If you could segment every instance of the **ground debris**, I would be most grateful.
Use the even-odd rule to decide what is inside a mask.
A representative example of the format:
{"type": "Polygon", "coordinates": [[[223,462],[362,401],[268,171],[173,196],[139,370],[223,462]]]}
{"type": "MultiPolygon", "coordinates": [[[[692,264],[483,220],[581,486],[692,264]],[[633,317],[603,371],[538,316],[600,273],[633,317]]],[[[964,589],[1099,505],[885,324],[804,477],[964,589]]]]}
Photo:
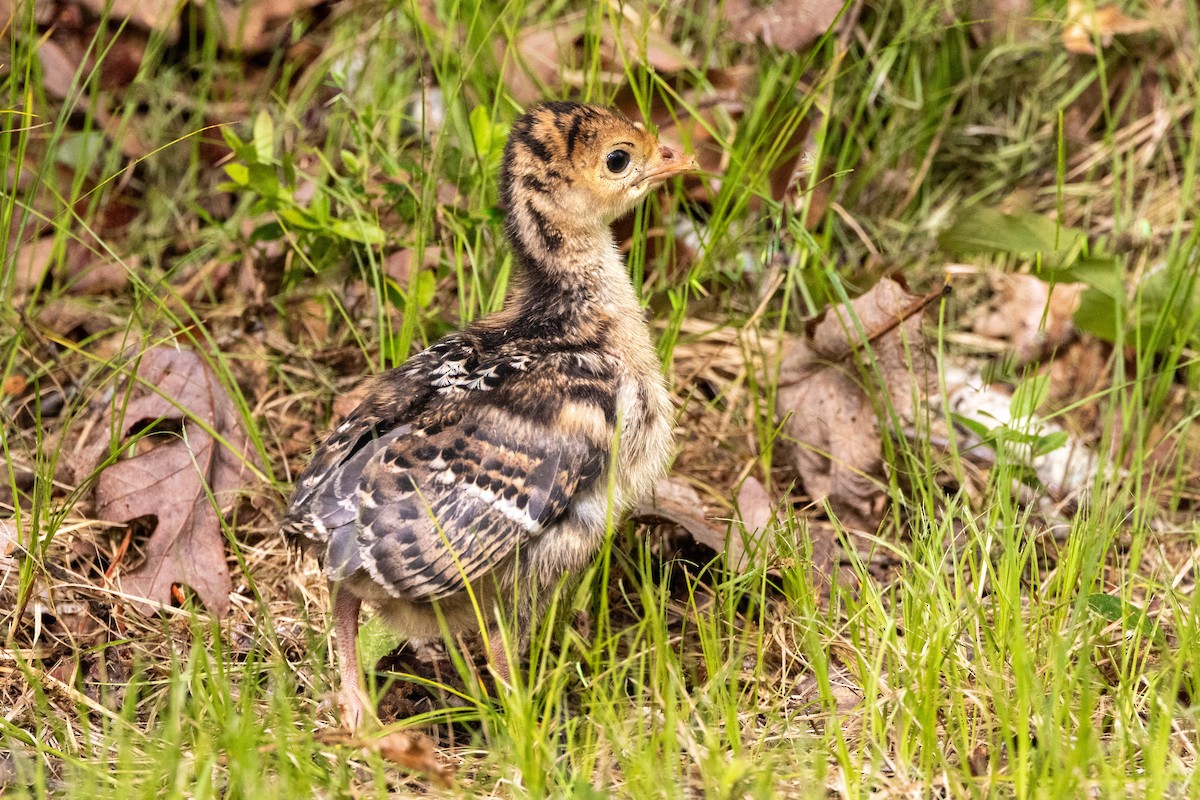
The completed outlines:
{"type": "Polygon", "coordinates": [[[1030,363],[1067,345],[1075,337],[1074,313],[1078,309],[1080,296],[1086,287],[1083,283],[1059,283],[1052,285],[1036,276],[1021,274],[988,273],[988,278],[996,292],[992,300],[972,313],[967,326],[977,335],[1002,342],[1005,348],[1011,351],[1020,364],[1030,363]]]}
{"type": "Polygon", "coordinates": [[[921,297],[909,293],[898,281],[887,279],[846,306],[831,306],[807,338],[794,340],[785,348],[780,374],[777,414],[783,425],[788,451],[808,494],[818,503],[827,500],[840,521],[857,528],[874,531],[882,518],[885,500],[880,418],[911,419],[915,405],[926,395],[931,377],[919,313],[943,292],[921,297]]]}
{"type": "Polygon", "coordinates": [[[359,737],[353,736],[340,729],[327,729],[316,732],[316,737],[326,745],[354,748],[377,753],[386,760],[407,769],[422,773],[444,788],[454,787],[454,768],[443,759],[428,737],[420,733],[408,731],[390,731],[378,737],[359,737]]]}
{"type": "Polygon", "coordinates": [[[659,480],[650,496],[635,508],[632,515],[635,519],[646,521],[665,521],[679,526],[696,542],[718,553],[724,553],[728,562],[732,564],[740,563],[745,552],[739,536],[727,536],[727,527],[718,523],[718,513],[709,510],[698,491],[682,477],[672,475],[659,480]]]}
{"type": "Polygon", "coordinates": [[[721,5],[723,15],[733,37],[743,41],[756,41],[785,50],[798,50],[812,43],[826,33],[842,15],[846,4],[840,0],[776,0],[766,3],[755,3],[750,0],[732,0],[721,5]]]}
{"type": "Polygon", "coordinates": [[[81,450],[75,473],[80,484],[99,466],[95,495],[95,516],[106,521],[125,523],[151,517],[155,522],[143,563],[122,575],[121,586],[128,594],[152,602],[134,604],[147,613],[154,603],[172,604],[174,586],[190,586],[209,609],[220,617],[228,610],[231,585],[220,518],[231,509],[239,496],[255,481],[257,458],[232,400],[202,357],[193,351],[156,346],[143,353],[132,369],[134,378],[126,383],[81,450]],[[129,452],[133,455],[105,464],[114,456],[129,452]]]}
{"type": "Polygon", "coordinates": [[[1067,19],[1062,35],[1063,46],[1068,52],[1085,55],[1094,55],[1096,51],[1095,42],[1099,41],[1101,47],[1111,46],[1115,36],[1141,33],[1159,28],[1159,23],[1150,19],[1138,19],[1126,15],[1118,5],[1097,6],[1092,3],[1079,0],[1068,2],[1067,19]]]}

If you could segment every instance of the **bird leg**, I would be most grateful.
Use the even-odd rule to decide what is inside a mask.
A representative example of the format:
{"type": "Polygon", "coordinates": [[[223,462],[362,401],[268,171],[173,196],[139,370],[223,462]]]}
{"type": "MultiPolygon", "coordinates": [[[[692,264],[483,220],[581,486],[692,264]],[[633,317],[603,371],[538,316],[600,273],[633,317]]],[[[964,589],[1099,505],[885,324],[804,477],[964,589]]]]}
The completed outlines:
{"type": "Polygon", "coordinates": [[[357,732],[362,726],[369,700],[361,685],[357,653],[357,640],[361,599],[352,593],[340,587],[332,586],[331,590],[334,596],[333,613],[335,636],[335,647],[340,683],[337,701],[343,724],[351,732],[357,732]]]}
{"type": "Polygon", "coordinates": [[[511,675],[510,665],[507,652],[504,645],[504,638],[500,629],[496,627],[489,632],[488,641],[488,658],[496,684],[505,684],[509,683],[511,675]]]}

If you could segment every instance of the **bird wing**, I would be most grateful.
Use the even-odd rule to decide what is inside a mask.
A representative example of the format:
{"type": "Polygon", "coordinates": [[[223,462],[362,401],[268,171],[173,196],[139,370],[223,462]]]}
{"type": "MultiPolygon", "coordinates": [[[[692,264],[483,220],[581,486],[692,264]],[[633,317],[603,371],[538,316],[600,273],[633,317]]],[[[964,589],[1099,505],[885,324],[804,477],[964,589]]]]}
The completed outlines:
{"type": "Polygon", "coordinates": [[[282,525],[285,534],[303,542],[323,546],[329,542],[337,530],[354,524],[357,514],[357,488],[363,468],[369,459],[389,442],[405,435],[412,429],[411,419],[433,392],[421,375],[434,360],[429,351],[423,351],[398,368],[376,378],[365,399],[322,443],[299,478],[282,525]]]}
{"type": "MultiPolygon", "coordinates": [[[[378,379],[365,401],[327,438],[299,480],[283,526],[286,533],[319,546],[327,576],[339,582],[362,570],[392,596],[413,600],[430,600],[454,594],[538,536],[562,515],[572,497],[593,484],[606,465],[606,443],[531,420],[512,405],[523,396],[535,407],[553,400],[555,380],[529,369],[528,358],[481,359],[475,342],[463,336],[449,337],[378,379]]],[[[597,424],[603,424],[604,411],[596,406],[597,424]]]]}
{"type": "Polygon", "coordinates": [[[394,596],[410,600],[434,600],[456,593],[538,537],[561,517],[572,497],[593,484],[604,468],[604,452],[582,437],[563,437],[561,433],[544,430],[495,407],[470,406],[458,422],[429,435],[417,430],[386,442],[364,466],[358,492],[358,516],[353,548],[340,568],[333,551],[347,546],[332,540],[327,567],[345,576],[345,567],[362,566],[378,584],[394,596]]]}

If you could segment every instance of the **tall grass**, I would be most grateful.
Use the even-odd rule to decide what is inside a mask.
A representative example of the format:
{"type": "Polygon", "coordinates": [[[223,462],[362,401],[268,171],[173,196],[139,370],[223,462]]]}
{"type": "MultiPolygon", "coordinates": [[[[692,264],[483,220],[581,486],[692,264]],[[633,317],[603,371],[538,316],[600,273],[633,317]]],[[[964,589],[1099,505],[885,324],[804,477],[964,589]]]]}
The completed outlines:
{"type": "MultiPolygon", "coordinates": [[[[1198,338],[1196,193],[1200,118],[1195,68],[1106,47],[1093,60],[1065,53],[1058,40],[1059,4],[1038,4],[1017,34],[987,37],[959,6],[880,0],[860,8],[851,34],[830,34],[800,55],[734,43],[701,5],[631,4],[625,17],[661,25],[703,67],[746,66],[753,74],[736,127],[721,118],[709,133],[726,149],[727,167],[700,218],[683,192],[637,213],[637,232],[666,230],[653,252],[635,235],[628,264],[660,326],[660,351],[668,363],[694,342],[681,331],[689,316],[768,337],[798,333],[811,316],[897,270],[923,288],[943,280],[936,234],[971,208],[1001,206],[1054,217],[1117,254],[1130,295],[1113,301],[1114,336],[1103,390],[1076,402],[1098,408],[1098,451],[1109,462],[1078,507],[1064,512],[1013,494],[1025,465],[1002,457],[981,481],[961,456],[900,435],[887,437],[891,512],[867,553],[834,521],[848,576],[824,598],[809,568],[825,509],[791,508],[770,559],[739,572],[668,546],[661,532],[624,524],[580,584],[562,590],[509,689],[484,690],[452,643],[462,689],[453,702],[394,725],[423,727],[458,771],[453,795],[531,797],[829,796],[1195,797],[1197,628],[1194,441],[1198,338]],[[771,198],[768,170],[805,124],[810,153],[796,202],[771,198]],[[681,272],[671,261],[679,231],[699,238],[700,255],[681,272]],[[1179,443],[1167,459],[1152,453],[1167,434],[1179,443]],[[780,270],[777,291],[763,298],[771,268],[780,270]],[[1155,137],[1137,135],[1154,113],[1155,137]]],[[[273,538],[271,505],[290,483],[289,437],[318,435],[355,374],[389,367],[453,327],[499,307],[513,265],[502,240],[495,185],[502,134],[518,110],[496,52],[520,46],[521,33],[577,9],[588,32],[624,18],[613,5],[468,1],[346,7],[322,22],[320,54],[304,66],[279,51],[250,80],[210,27],[186,24],[178,44],[151,33],[136,80],[118,92],[101,87],[101,68],[125,22],[107,20],[62,102],[49,95],[31,8],[22,6],[5,40],[0,137],[0,253],[20,252],[51,235],[56,278],[19,290],[18,256],[6,255],[0,282],[0,378],[24,377],[42,398],[19,423],[17,395],[2,398],[5,477],[23,550],[1,586],[25,615],[8,614],[0,673],[0,782],[11,797],[387,797],[440,791],[425,778],[324,736],[333,681],[320,578],[273,538]],[[123,353],[170,340],[204,353],[236,404],[268,480],[266,511],[225,533],[238,550],[240,604],[221,622],[193,603],[151,619],[99,610],[113,593],[87,594],[115,635],[79,645],[34,635],[53,620],[34,616],[48,590],[78,579],[58,570],[66,535],[108,535],[85,522],[90,475],[70,477],[74,439],[124,369],[123,353]],[[261,185],[218,190],[229,177],[206,153],[222,143],[218,122],[258,150],[284,201],[359,227],[299,227],[266,206],[261,185]],[[105,299],[71,298],[65,273],[69,243],[126,266],[129,288],[105,299]],[[179,288],[215,265],[261,271],[263,303],[245,299],[233,325],[212,293],[179,288]],[[104,103],[114,124],[147,140],[147,152],[131,161],[99,133],[104,103]],[[40,315],[68,300],[88,312],[84,330],[57,331],[40,315]],[[125,195],[139,199],[127,229],[105,233],[102,215],[125,195]],[[407,276],[384,264],[397,246],[413,251],[407,276]],[[300,335],[299,308],[319,320],[322,342],[300,335]],[[389,245],[354,238],[378,227],[389,245]],[[56,391],[64,409],[42,413],[56,391]]],[[[779,497],[792,479],[780,466],[776,363],[739,379],[754,400],[726,407],[725,386],[706,407],[729,420],[731,459],[755,464],[779,497]]],[[[622,76],[644,112],[663,104],[688,117],[712,80],[703,68],[668,76],[628,58],[622,76]]],[[[591,33],[564,72],[589,101],[609,102],[618,89],[602,75],[602,40],[591,33]]],[[[939,366],[963,356],[950,335],[980,289],[967,281],[930,327],[939,366]]],[[[1195,43],[1200,27],[1190,6],[1176,34],[1195,43]]],[[[695,387],[676,385],[677,395],[705,404],[695,387]]]]}

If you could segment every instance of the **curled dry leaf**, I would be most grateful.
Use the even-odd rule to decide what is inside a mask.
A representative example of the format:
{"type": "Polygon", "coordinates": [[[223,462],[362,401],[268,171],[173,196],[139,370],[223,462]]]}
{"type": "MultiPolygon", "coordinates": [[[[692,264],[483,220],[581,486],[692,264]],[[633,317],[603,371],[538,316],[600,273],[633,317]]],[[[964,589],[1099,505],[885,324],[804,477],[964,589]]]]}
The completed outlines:
{"type": "MultiPolygon", "coordinates": [[[[944,367],[946,409],[961,419],[974,422],[976,426],[991,429],[1002,426],[1026,434],[1042,437],[1063,436],[1062,445],[1047,452],[1033,452],[1029,443],[1019,439],[1012,441],[984,439],[958,422],[957,446],[965,458],[989,466],[996,462],[996,447],[1009,459],[1028,463],[1050,497],[1056,500],[1086,495],[1103,465],[1097,453],[1084,441],[1070,434],[1058,423],[1014,407],[1014,394],[1006,388],[988,383],[977,365],[962,366],[951,364],[944,367]]],[[[940,409],[943,397],[936,395],[930,398],[930,407],[940,409]]]]}
{"type": "Polygon", "coordinates": [[[39,42],[37,52],[42,68],[42,85],[48,94],[60,100],[68,97],[75,74],[79,64],[72,61],[65,51],[52,39],[46,38],[39,42]]]}
{"type": "Polygon", "coordinates": [[[980,44],[999,39],[1013,39],[1024,36],[1025,31],[1032,27],[1034,23],[1031,11],[1031,0],[972,0],[970,7],[972,22],[972,36],[980,44]]]}
{"type": "Polygon", "coordinates": [[[121,292],[127,287],[130,273],[136,274],[142,261],[138,257],[132,256],[124,259],[123,263],[112,259],[102,258],[91,262],[80,268],[66,288],[70,294],[81,295],[91,295],[114,294],[121,292]]]}
{"type": "Polygon", "coordinates": [[[727,526],[716,521],[715,517],[709,515],[700,494],[682,478],[677,476],[668,476],[658,481],[651,495],[634,509],[633,516],[639,519],[663,520],[679,526],[696,542],[718,553],[725,553],[728,565],[739,565],[745,560],[745,550],[739,535],[726,536],[727,526]]]}
{"type": "Polygon", "coordinates": [[[711,547],[719,536],[720,546],[713,549],[724,550],[724,534],[707,516],[704,504],[698,492],[680,476],[668,476],[659,480],[650,496],[635,508],[634,517],[661,519],[681,526],[698,541],[711,547]]]}
{"type": "MultiPolygon", "coordinates": [[[[840,716],[849,714],[863,702],[865,694],[861,684],[850,671],[838,664],[830,664],[827,676],[829,690],[828,695],[833,704],[835,713],[840,716]]],[[[815,674],[809,674],[799,681],[792,690],[791,695],[794,704],[801,713],[820,716],[825,702],[819,680],[815,674]]]]}
{"type": "Polygon", "coordinates": [[[136,270],[140,260],[131,257],[120,263],[102,254],[97,254],[98,247],[89,247],[77,239],[67,241],[60,254],[56,249],[56,235],[49,234],[26,241],[17,241],[10,262],[13,266],[12,298],[15,305],[23,303],[32,292],[46,282],[53,271],[59,284],[71,295],[93,295],[120,291],[127,285],[130,272],[136,270]]]}
{"type": "Polygon", "coordinates": [[[670,476],[659,481],[650,497],[634,509],[634,517],[644,519],[663,520],[679,526],[697,543],[725,557],[725,562],[730,569],[741,571],[750,566],[752,553],[756,562],[773,560],[773,524],[777,524],[776,507],[766,490],[758,480],[750,476],[744,481],[737,497],[736,517],[732,519],[726,510],[712,511],[695,488],[678,476],[670,476]]]}
{"type": "Polygon", "coordinates": [[[884,507],[882,447],[876,415],[881,391],[892,409],[901,419],[911,417],[916,396],[925,394],[929,379],[919,313],[942,292],[923,297],[910,294],[896,281],[886,277],[875,287],[850,303],[852,311],[844,306],[831,306],[807,340],[793,341],[785,350],[781,367],[778,407],[792,460],[809,495],[816,501],[827,499],[841,521],[856,528],[874,530],[882,518],[884,507]]]}
{"type": "Polygon", "coordinates": [[[6,519],[0,518],[0,589],[11,589],[15,587],[17,565],[14,556],[19,546],[16,521],[12,519],[6,519]]]}
{"type": "Polygon", "coordinates": [[[362,380],[348,391],[338,393],[335,397],[332,404],[332,424],[337,425],[363,402],[374,386],[371,380],[362,380]]]}
{"type": "MultiPolygon", "coordinates": [[[[234,404],[204,360],[195,352],[159,346],[145,352],[136,366],[136,382],[120,393],[95,430],[99,433],[82,451],[77,477],[84,476],[104,460],[114,444],[103,432],[114,431],[118,450],[127,448],[136,432],[166,421],[177,432],[164,444],[113,463],[101,472],[95,490],[95,516],[106,521],[125,523],[146,517],[157,520],[142,564],[122,576],[122,588],[128,594],[169,605],[175,583],[191,587],[210,611],[223,616],[228,609],[232,584],[226,560],[220,520],[252,479],[255,456],[234,404]]],[[[153,607],[148,603],[138,605],[146,613],[153,607]]]]}

